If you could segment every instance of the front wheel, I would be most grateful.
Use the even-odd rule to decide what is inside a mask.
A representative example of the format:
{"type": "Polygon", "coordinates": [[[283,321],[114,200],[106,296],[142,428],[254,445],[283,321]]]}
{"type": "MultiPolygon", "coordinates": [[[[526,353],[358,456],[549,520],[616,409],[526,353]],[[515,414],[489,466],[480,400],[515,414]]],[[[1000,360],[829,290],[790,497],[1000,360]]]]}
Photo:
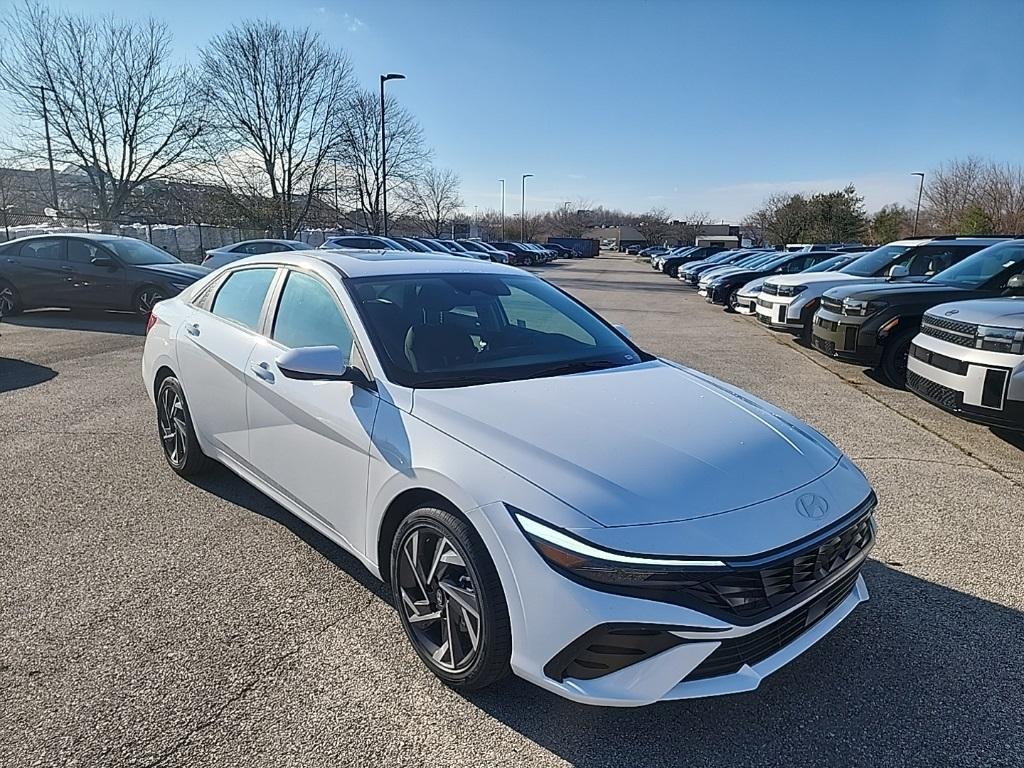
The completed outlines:
{"type": "Polygon", "coordinates": [[[148,317],[154,306],[160,301],[166,298],[165,291],[156,286],[148,285],[140,288],[134,295],[132,307],[134,312],[141,317],[148,317]]]}
{"type": "Polygon", "coordinates": [[[426,666],[447,685],[460,690],[478,690],[496,682],[510,673],[511,633],[507,607],[498,575],[482,541],[467,522],[444,510],[423,506],[401,521],[395,537],[391,557],[391,581],[395,602],[407,637],[426,666]]]}
{"type": "Polygon", "coordinates": [[[886,341],[879,367],[884,377],[889,383],[898,388],[905,388],[910,345],[918,330],[914,328],[909,328],[895,334],[886,341]]]}

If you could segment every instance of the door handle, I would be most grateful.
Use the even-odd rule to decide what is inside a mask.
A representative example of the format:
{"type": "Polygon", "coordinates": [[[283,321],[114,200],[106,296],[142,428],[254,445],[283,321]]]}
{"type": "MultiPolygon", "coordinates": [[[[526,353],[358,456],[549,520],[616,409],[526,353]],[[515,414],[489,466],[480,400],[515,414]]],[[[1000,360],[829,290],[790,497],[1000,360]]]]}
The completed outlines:
{"type": "Polygon", "coordinates": [[[11,264],[18,263],[16,259],[10,257],[6,259],[7,264],[8,263],[13,263],[11,264]]]}
{"type": "Polygon", "coordinates": [[[252,364],[251,369],[256,375],[260,379],[269,383],[273,383],[275,379],[273,372],[270,371],[268,363],[263,362],[258,364],[252,364]]]}
{"type": "Polygon", "coordinates": [[[61,265],[60,268],[62,271],[69,272],[73,271],[74,268],[70,265],[61,265]]]}
{"type": "Polygon", "coordinates": [[[200,336],[200,329],[198,323],[191,323],[185,325],[185,329],[188,334],[192,336],[200,336]]]}

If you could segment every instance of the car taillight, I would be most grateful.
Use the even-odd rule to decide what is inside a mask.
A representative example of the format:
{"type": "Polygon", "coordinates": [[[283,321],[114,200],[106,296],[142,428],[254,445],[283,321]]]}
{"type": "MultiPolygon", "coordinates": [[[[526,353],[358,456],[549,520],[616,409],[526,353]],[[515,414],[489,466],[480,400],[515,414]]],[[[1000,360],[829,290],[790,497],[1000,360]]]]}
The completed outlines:
{"type": "Polygon", "coordinates": [[[155,314],[151,311],[148,317],[146,329],[146,333],[147,335],[157,322],[157,318],[155,314]]]}

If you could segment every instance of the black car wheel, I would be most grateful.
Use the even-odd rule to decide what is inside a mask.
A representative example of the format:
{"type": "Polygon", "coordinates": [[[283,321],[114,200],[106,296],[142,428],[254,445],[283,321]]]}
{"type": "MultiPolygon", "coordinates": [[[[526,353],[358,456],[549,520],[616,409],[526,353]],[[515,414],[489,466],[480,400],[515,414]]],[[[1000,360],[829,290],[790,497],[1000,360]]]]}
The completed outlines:
{"type": "Polygon", "coordinates": [[[468,523],[447,511],[431,507],[421,507],[404,519],[397,530],[392,548],[390,577],[394,597],[404,630],[417,653],[429,669],[450,687],[466,690],[476,690],[493,684],[510,673],[511,633],[508,612],[498,575],[482,542],[468,523]]]}
{"type": "Polygon", "coordinates": [[[0,317],[5,316],[10,316],[18,314],[22,311],[22,307],[18,293],[14,286],[9,282],[4,280],[0,280],[0,317]]]}
{"type": "Polygon", "coordinates": [[[133,300],[133,309],[136,314],[143,317],[148,317],[154,306],[160,301],[166,298],[165,292],[157,286],[147,285],[140,288],[136,293],[133,300]]]}
{"type": "Polygon", "coordinates": [[[168,376],[161,381],[156,395],[157,417],[159,435],[166,460],[173,470],[182,477],[189,477],[200,473],[208,468],[210,460],[203,453],[198,442],[183,391],[179,381],[173,376],[168,376]]]}
{"type": "Polygon", "coordinates": [[[879,368],[887,381],[897,388],[905,388],[907,367],[910,344],[918,332],[918,328],[908,328],[892,336],[886,340],[879,368]]]}

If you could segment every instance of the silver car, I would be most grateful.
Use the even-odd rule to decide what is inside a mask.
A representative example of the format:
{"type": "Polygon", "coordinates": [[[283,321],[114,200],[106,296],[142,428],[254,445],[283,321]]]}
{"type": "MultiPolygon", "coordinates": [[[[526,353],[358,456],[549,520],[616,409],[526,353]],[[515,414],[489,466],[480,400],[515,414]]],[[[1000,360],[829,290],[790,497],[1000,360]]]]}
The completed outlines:
{"type": "MultiPolygon", "coordinates": [[[[995,427],[1024,431],[1024,297],[983,299],[941,304],[927,311],[922,319],[921,330],[911,344],[908,360],[907,388],[916,394],[941,408],[969,420],[995,427]]],[[[1010,279],[1024,289],[1024,275],[1010,279]]]]}

